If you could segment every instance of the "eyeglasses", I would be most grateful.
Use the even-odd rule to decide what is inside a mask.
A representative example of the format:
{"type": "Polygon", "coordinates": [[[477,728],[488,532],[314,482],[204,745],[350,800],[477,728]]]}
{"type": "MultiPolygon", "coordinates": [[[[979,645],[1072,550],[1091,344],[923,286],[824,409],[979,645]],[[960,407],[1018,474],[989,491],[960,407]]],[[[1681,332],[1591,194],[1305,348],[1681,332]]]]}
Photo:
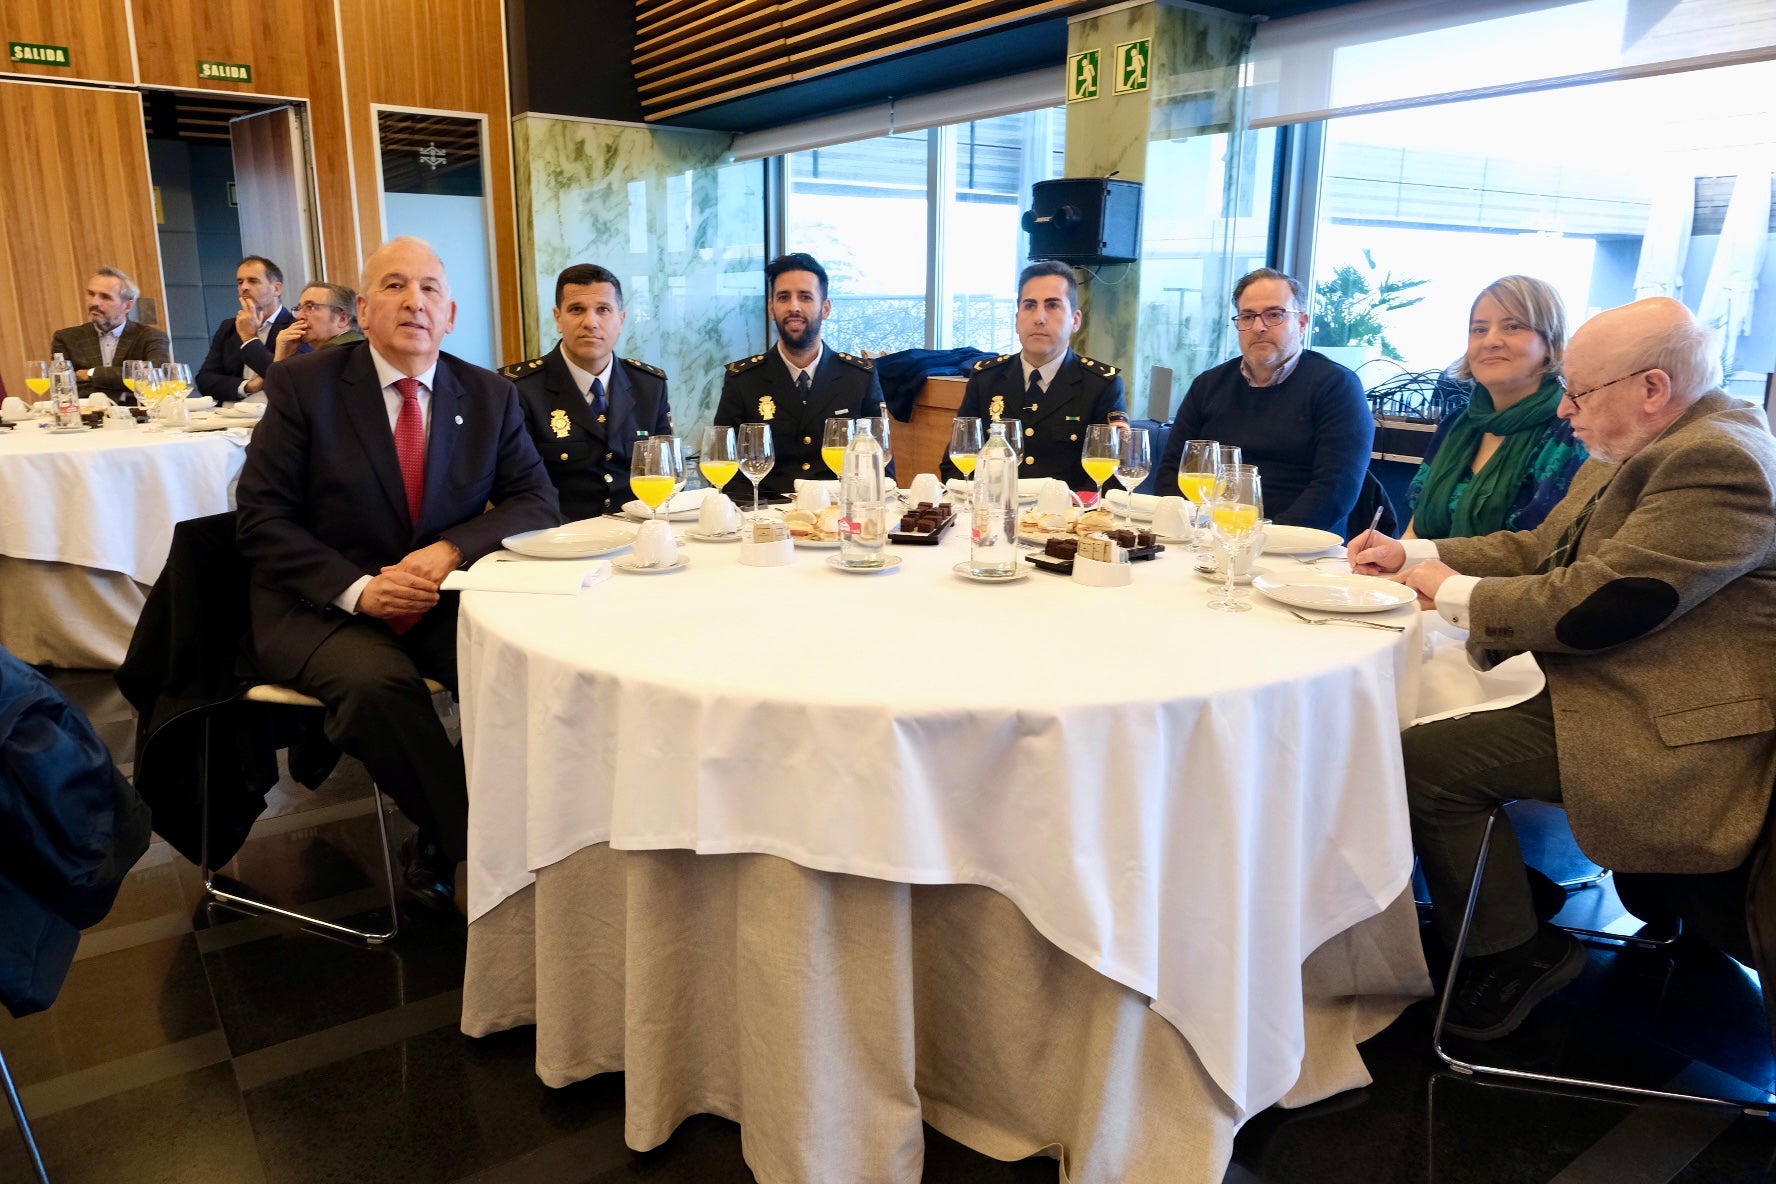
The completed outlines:
{"type": "Polygon", "coordinates": [[[1568,389],[1563,392],[1565,396],[1577,409],[1580,400],[1608,387],[1613,386],[1633,378],[1649,373],[1658,367],[1646,367],[1608,382],[1591,387],[1576,393],[1568,389]]]}
{"type": "Polygon", "coordinates": [[[1231,318],[1233,324],[1241,330],[1251,329],[1260,318],[1267,327],[1274,328],[1279,326],[1291,315],[1298,315],[1300,310],[1289,308],[1271,308],[1258,313],[1242,312],[1231,318]]]}
{"type": "Polygon", "coordinates": [[[328,303],[321,303],[306,301],[299,304],[297,311],[305,315],[325,309],[330,310],[338,314],[344,315],[346,310],[339,306],[328,303]]]}

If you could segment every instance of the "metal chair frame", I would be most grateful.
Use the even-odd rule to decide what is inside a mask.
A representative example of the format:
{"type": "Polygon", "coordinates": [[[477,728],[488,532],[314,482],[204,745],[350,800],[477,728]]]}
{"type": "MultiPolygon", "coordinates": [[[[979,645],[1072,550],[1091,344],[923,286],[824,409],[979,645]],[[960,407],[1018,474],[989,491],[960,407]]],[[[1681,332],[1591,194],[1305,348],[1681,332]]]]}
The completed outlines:
{"type": "MultiPolygon", "coordinates": [[[[209,852],[210,818],[209,758],[212,721],[207,715],[204,722],[204,755],[201,778],[201,876],[205,891],[215,901],[247,910],[275,915],[328,934],[354,939],[371,946],[378,946],[394,938],[400,927],[396,890],[396,877],[390,850],[386,813],[380,790],[372,779],[372,800],[376,817],[388,896],[390,923],[387,931],[379,932],[358,929],[227,891],[215,885],[217,869],[211,867],[209,852]]],[[[243,696],[246,701],[285,706],[322,708],[322,701],[276,684],[261,684],[248,689],[243,696]]],[[[435,694],[444,689],[441,684],[427,679],[427,688],[435,694]]]]}
{"type": "MultiPolygon", "coordinates": [[[[1465,1076],[1488,1075],[1546,1086],[1586,1089],[1643,1099],[1680,1102],[1730,1108],[1755,1117],[1769,1117],[1772,1112],[1769,1104],[1643,1088],[1612,1082],[1527,1071],[1464,1060],[1451,1055],[1443,1048],[1443,1034],[1450,997],[1463,959],[1489,853],[1493,830],[1503,811],[1502,804],[1489,812],[1475,863],[1471,885],[1432,1032],[1433,1048],[1439,1058],[1457,1073],[1465,1076]]],[[[1659,940],[1594,930],[1568,929],[1575,936],[1616,941],[1642,948],[1660,948],[1676,940],[1676,936],[1659,940]]]]}
{"type": "Polygon", "coordinates": [[[28,1160],[38,1184],[51,1184],[27,1115],[3,1054],[0,1052],[0,1087],[4,1090],[11,1113],[24,1144],[28,1160]]]}

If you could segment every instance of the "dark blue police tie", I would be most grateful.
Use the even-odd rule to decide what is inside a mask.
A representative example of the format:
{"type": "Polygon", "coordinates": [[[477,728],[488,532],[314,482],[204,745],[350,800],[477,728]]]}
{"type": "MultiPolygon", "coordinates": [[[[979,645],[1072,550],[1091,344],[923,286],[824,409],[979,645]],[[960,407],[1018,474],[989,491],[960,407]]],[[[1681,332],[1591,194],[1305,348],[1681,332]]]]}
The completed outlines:
{"type": "Polygon", "coordinates": [[[607,414],[608,405],[603,384],[600,378],[595,377],[590,387],[591,403],[591,409],[594,414],[602,418],[607,414]]]}

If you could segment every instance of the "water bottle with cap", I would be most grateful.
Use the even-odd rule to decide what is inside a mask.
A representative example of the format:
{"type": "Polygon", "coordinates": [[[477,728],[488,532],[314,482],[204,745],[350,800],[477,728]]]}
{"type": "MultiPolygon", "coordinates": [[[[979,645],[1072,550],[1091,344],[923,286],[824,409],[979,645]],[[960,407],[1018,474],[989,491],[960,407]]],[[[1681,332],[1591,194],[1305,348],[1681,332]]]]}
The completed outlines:
{"type": "Polygon", "coordinates": [[[881,446],[871,432],[859,431],[853,434],[844,454],[840,485],[840,561],[843,566],[854,568],[881,568],[885,562],[886,530],[885,495],[885,462],[881,446]]]}
{"type": "Polygon", "coordinates": [[[56,353],[50,365],[50,398],[55,426],[59,428],[72,428],[81,426],[79,396],[74,366],[60,353],[56,353]]]}
{"type": "Polygon", "coordinates": [[[974,575],[1009,578],[1017,575],[1019,558],[1017,544],[1019,468],[1017,454],[1007,436],[1007,425],[1000,421],[989,425],[989,438],[978,454],[974,474],[970,566],[974,575]]]}

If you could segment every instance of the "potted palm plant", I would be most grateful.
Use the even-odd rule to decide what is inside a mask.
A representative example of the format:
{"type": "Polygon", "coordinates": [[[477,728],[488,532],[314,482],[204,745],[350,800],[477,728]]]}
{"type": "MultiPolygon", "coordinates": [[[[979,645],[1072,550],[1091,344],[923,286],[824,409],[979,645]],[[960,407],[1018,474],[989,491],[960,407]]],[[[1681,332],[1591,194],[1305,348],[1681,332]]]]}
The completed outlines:
{"type": "Polygon", "coordinates": [[[1378,275],[1371,250],[1362,251],[1364,267],[1346,264],[1338,268],[1330,278],[1316,284],[1312,326],[1312,349],[1354,370],[1378,356],[1398,360],[1402,357],[1385,335],[1387,314],[1420,303],[1424,297],[1405,295],[1429,281],[1422,279],[1396,279],[1390,272],[1378,275]]]}

